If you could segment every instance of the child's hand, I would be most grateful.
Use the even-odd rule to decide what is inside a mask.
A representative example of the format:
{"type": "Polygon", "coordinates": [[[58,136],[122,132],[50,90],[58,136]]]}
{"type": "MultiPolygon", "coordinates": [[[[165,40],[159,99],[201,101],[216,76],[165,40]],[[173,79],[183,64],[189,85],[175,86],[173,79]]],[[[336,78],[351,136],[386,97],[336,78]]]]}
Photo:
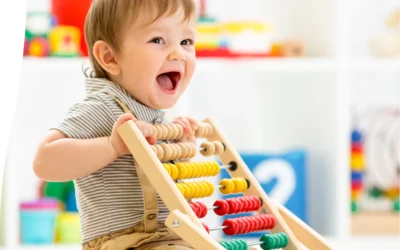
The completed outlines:
{"type": "Polygon", "coordinates": [[[134,115],[130,113],[128,113],[120,116],[115,124],[114,124],[110,140],[119,157],[125,155],[130,154],[130,152],[125,144],[117,132],[117,130],[121,125],[127,121],[131,120],[135,122],[141,132],[148,142],[150,144],[155,144],[157,140],[152,125],[148,123],[142,121],[138,121],[134,115]]]}
{"type": "Polygon", "coordinates": [[[183,128],[183,134],[182,138],[174,142],[190,142],[194,143],[196,142],[195,133],[195,129],[196,131],[198,127],[198,123],[195,119],[188,117],[178,117],[171,123],[180,124],[183,128]]]}

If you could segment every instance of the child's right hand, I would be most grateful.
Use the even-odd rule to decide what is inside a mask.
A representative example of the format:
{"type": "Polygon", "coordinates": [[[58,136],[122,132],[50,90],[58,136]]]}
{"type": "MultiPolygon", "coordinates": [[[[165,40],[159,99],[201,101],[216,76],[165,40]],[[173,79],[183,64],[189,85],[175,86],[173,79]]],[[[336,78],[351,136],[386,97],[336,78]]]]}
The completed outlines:
{"type": "Polygon", "coordinates": [[[111,142],[118,156],[119,157],[125,155],[130,154],[130,152],[118,133],[117,130],[121,125],[127,121],[131,120],[135,122],[141,132],[148,142],[150,144],[155,144],[157,141],[155,134],[155,132],[152,125],[148,123],[142,121],[138,121],[134,115],[130,113],[127,113],[120,116],[114,125],[110,139],[111,142]]]}

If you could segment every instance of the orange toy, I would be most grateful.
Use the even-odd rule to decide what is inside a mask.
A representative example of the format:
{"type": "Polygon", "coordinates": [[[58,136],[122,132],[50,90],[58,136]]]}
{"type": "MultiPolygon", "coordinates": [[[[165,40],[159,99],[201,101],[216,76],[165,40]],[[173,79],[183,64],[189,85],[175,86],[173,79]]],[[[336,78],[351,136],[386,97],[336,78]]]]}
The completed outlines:
{"type": "MultiPolygon", "coordinates": [[[[200,123],[195,133],[195,137],[205,139],[204,143],[198,148],[192,143],[177,143],[154,145],[149,145],[137,126],[133,121],[126,122],[117,131],[138,163],[138,167],[146,176],[170,211],[165,224],[169,228],[195,249],[203,250],[244,249],[256,249],[252,246],[260,245],[262,249],[280,249],[295,250],[304,249],[303,245],[312,250],[325,250],[332,249],[326,241],[312,229],[280,204],[270,200],[252,173],[221,131],[210,118],[200,123]],[[208,210],[213,210],[218,215],[254,212],[253,216],[228,219],[219,226],[210,227],[199,220],[206,215],[208,210]],[[230,236],[244,234],[258,231],[267,232],[255,243],[249,243],[241,239],[237,239],[226,241],[217,241],[208,233],[215,230],[222,230],[224,234],[230,236]],[[199,201],[189,203],[188,200],[210,197],[214,192],[219,192],[223,195],[234,194],[243,194],[239,198],[223,200],[216,200],[213,207],[209,208],[199,201]],[[228,171],[232,179],[223,179],[216,185],[207,180],[198,180],[198,178],[206,178],[219,175],[220,171],[228,171]],[[219,157],[223,165],[213,161],[195,162],[185,161],[195,157],[198,151],[205,157],[215,156],[219,157]],[[197,181],[190,181],[194,177],[197,181]]],[[[179,139],[183,133],[183,128],[176,124],[161,124],[152,126],[157,140],[172,140],[179,139]]]]}

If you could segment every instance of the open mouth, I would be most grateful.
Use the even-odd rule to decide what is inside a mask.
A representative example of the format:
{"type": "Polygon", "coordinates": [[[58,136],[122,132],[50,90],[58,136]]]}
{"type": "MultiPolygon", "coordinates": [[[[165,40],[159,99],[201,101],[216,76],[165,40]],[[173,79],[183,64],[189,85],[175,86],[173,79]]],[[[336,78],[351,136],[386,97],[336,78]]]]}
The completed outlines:
{"type": "Polygon", "coordinates": [[[179,72],[167,72],[157,76],[156,80],[159,86],[164,90],[169,92],[175,90],[181,78],[181,73],[179,72]]]}

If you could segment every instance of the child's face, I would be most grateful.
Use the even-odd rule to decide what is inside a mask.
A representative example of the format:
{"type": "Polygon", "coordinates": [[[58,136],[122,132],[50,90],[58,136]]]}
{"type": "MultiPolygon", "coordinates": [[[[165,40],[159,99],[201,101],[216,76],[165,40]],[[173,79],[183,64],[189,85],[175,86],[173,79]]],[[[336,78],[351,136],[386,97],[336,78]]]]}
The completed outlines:
{"type": "Polygon", "coordinates": [[[195,18],[193,17],[188,21],[184,21],[184,11],[178,10],[175,14],[162,17],[150,25],[144,27],[137,21],[125,30],[121,41],[121,48],[117,58],[121,71],[119,78],[119,83],[134,97],[139,101],[144,104],[155,109],[162,109],[171,108],[186,89],[191,79],[195,69],[195,18]]]}

